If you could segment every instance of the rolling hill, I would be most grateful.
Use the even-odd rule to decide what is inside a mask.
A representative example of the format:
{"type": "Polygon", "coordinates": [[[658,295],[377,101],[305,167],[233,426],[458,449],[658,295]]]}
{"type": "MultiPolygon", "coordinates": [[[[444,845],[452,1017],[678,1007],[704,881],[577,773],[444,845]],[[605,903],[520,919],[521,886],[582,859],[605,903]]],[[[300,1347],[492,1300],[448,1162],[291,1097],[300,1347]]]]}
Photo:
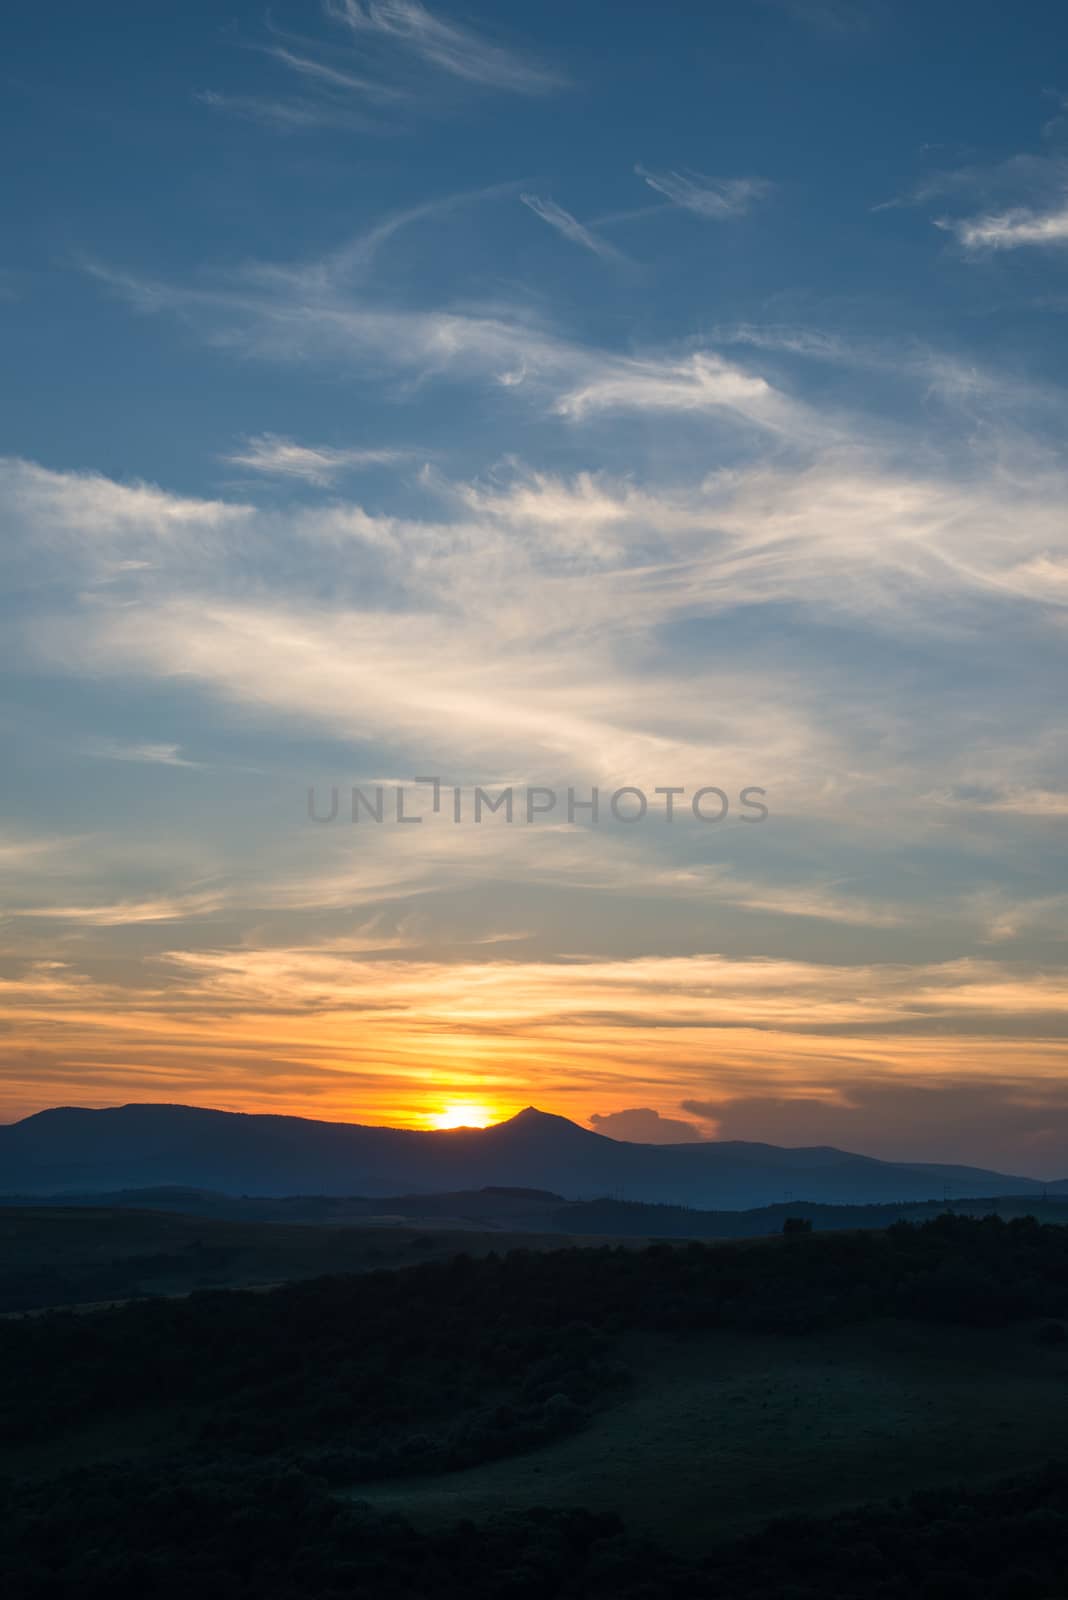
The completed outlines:
{"type": "Polygon", "coordinates": [[[234,1113],[179,1105],[137,1104],[105,1109],[55,1108],[0,1127],[0,1190],[29,1196],[172,1185],[218,1190],[228,1194],[385,1196],[429,1194],[499,1185],[548,1189],[572,1199],[607,1197],[739,1210],[795,1200],[837,1204],[862,1204],[977,1196],[1041,1194],[1047,1186],[1035,1180],[966,1166],[891,1163],[826,1147],[790,1148],[736,1141],[661,1146],[619,1142],[532,1107],[488,1129],[416,1131],[270,1115],[234,1113]]]}

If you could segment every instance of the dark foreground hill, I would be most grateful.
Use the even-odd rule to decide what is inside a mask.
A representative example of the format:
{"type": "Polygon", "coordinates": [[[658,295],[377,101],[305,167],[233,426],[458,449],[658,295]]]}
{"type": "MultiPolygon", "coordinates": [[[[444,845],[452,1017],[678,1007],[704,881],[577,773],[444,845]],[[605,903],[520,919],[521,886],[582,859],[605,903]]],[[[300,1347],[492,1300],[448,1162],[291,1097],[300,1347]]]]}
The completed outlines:
{"type": "Polygon", "coordinates": [[[1031,1222],[945,1218],[917,1227],[728,1245],[526,1252],[298,1284],[268,1294],[212,1293],[94,1313],[0,1322],[0,1569],[13,1600],[380,1600],[690,1600],[860,1600],[1049,1600],[1068,1592],[1068,1473],[1050,1462],[1063,1443],[1068,1373],[1068,1231],[1031,1222]]]}
{"type": "Polygon", "coordinates": [[[0,1553],[11,1600],[189,1600],[384,1600],[669,1600],[1056,1600],[1068,1591],[1068,1465],[1056,1464],[979,1489],[958,1487],[920,1493],[890,1504],[861,1506],[829,1517],[779,1519],[755,1535],[731,1538],[722,1531],[703,1557],[688,1559],[648,1539],[632,1536],[619,1516],[576,1508],[537,1507],[479,1526],[464,1520],[444,1530],[424,1530],[332,1496],[316,1477],[293,1469],[116,1467],[78,1471],[55,1483],[0,1487],[0,1553]]]}
{"type": "Polygon", "coordinates": [[[162,1105],[133,1105],[103,1110],[57,1108],[0,1128],[0,1188],[25,1195],[177,1185],[270,1196],[299,1194],[393,1196],[507,1185],[549,1189],[576,1199],[602,1196],[721,1209],[742,1209],[798,1199],[821,1203],[876,1203],[991,1195],[1041,1193],[1044,1186],[1034,1180],[968,1167],[884,1162],[826,1147],[788,1149],[756,1143],[718,1142],[664,1146],[622,1143],[532,1108],[485,1130],[416,1131],[162,1105]]]}
{"type": "Polygon", "coordinates": [[[326,1275],[368,1273],[449,1258],[461,1250],[477,1256],[518,1246],[535,1250],[561,1248],[561,1233],[437,1225],[432,1219],[420,1226],[411,1221],[332,1226],[302,1223],[229,1220],[226,1216],[90,1206],[28,1206],[5,1206],[0,1216],[0,1316],[59,1307],[86,1307],[155,1296],[180,1296],[207,1289],[272,1286],[326,1275]]]}
{"type": "MultiPolygon", "coordinates": [[[[461,1251],[476,1257],[517,1248],[542,1251],[603,1240],[641,1248],[658,1239],[732,1240],[779,1236],[803,1217],[815,1232],[885,1228],[899,1220],[930,1221],[944,1209],[939,1201],[880,1206],[779,1206],[741,1212],[708,1212],[633,1202],[569,1203],[539,1191],[489,1189],[472,1194],[402,1197],[388,1202],[392,1216],[376,1215],[374,1201],[241,1199],[190,1191],[131,1191],[124,1197],[82,1198],[78,1204],[0,1202],[0,1314],[186,1294],[208,1288],[259,1287],[339,1273],[368,1273],[449,1258],[461,1251]]],[[[956,1202],[956,1214],[1068,1223],[1068,1201],[1012,1198],[956,1202]]]]}

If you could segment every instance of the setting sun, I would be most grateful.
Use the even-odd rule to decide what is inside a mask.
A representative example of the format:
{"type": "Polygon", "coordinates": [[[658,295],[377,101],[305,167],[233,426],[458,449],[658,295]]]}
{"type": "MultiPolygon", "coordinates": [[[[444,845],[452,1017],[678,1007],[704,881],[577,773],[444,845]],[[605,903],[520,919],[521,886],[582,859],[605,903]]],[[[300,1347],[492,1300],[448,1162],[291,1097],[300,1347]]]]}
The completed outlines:
{"type": "Polygon", "coordinates": [[[449,1105],[439,1112],[431,1114],[430,1125],[437,1130],[446,1130],[467,1127],[483,1128],[495,1119],[493,1112],[483,1104],[463,1102],[449,1105]]]}

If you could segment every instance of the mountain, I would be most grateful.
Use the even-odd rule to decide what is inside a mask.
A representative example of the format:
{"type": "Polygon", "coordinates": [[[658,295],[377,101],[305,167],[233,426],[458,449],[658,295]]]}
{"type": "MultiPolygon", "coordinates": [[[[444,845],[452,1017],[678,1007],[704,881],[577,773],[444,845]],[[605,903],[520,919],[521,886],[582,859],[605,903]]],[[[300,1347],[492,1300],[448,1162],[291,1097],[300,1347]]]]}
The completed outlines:
{"type": "Polygon", "coordinates": [[[532,1107],[488,1129],[416,1131],[270,1115],[234,1113],[177,1105],[131,1105],[108,1109],[56,1108],[0,1128],[0,1192],[37,1195],[179,1185],[234,1194],[396,1196],[500,1186],[542,1187],[576,1200],[601,1196],[739,1210],[793,1199],[827,1203],[867,1203],[1039,1193],[1047,1187],[1038,1181],[968,1167],[888,1163],[826,1147],[790,1148],[733,1141],[664,1146],[622,1143],[532,1107]]]}

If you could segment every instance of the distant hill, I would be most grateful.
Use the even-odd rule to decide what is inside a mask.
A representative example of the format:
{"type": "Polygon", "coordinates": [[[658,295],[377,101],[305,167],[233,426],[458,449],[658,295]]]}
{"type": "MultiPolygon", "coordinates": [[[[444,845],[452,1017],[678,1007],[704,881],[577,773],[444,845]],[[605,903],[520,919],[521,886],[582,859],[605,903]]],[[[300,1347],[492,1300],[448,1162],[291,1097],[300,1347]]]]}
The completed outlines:
{"type": "MultiPolygon", "coordinates": [[[[571,1239],[733,1239],[780,1234],[787,1218],[807,1218],[815,1232],[883,1229],[898,1221],[923,1222],[950,1210],[959,1216],[1033,1217],[1042,1222],[1068,1226],[1068,1195],[1017,1195],[870,1203],[829,1204],[798,1200],[749,1209],[703,1210],[695,1207],[607,1198],[571,1202],[549,1191],[491,1186],[479,1190],[369,1198],[364,1196],[241,1196],[177,1187],[39,1196],[0,1194],[5,1223],[27,1215],[71,1218],[89,1211],[99,1218],[131,1215],[183,1220],[188,1224],[228,1222],[251,1224],[263,1233],[305,1234],[316,1229],[338,1235],[356,1230],[376,1237],[432,1228],[435,1246],[450,1239],[454,1248],[475,1249],[476,1242],[500,1238],[504,1249],[518,1242],[564,1235],[571,1239]]],[[[381,1265],[381,1250],[371,1252],[381,1265]]]]}
{"type": "MultiPolygon", "coordinates": [[[[31,1207],[37,1211],[83,1209],[165,1213],[189,1218],[340,1227],[350,1225],[431,1224],[452,1229],[474,1227],[527,1231],[568,1231],[563,1223],[555,1222],[572,1204],[562,1196],[543,1190],[491,1186],[476,1190],[380,1197],[308,1195],[272,1197],[227,1194],[209,1190],[171,1186],[116,1191],[66,1192],[46,1195],[0,1194],[0,1207],[7,1209],[31,1207]]],[[[640,1203],[602,1202],[641,1210],[640,1203]]],[[[629,1236],[639,1231],[629,1226],[624,1230],[629,1236]]],[[[594,1206],[599,1202],[577,1202],[594,1206]]]]}
{"type": "Polygon", "coordinates": [[[826,1147],[795,1148],[731,1141],[664,1146],[622,1143],[532,1107],[486,1130],[411,1131],[281,1116],[234,1113],[177,1105],[134,1105],[108,1109],[56,1108],[0,1128],[0,1189],[30,1196],[178,1185],[239,1195],[418,1196],[499,1186],[547,1189],[575,1200],[600,1197],[735,1210],[799,1201],[834,1204],[863,1204],[1065,1191],[1065,1187],[970,1167],[888,1163],[826,1147]]]}
{"type": "Polygon", "coordinates": [[[805,1218],[816,1232],[884,1229],[898,1221],[917,1223],[929,1221],[951,1209],[955,1215],[976,1217],[997,1216],[1006,1221],[1025,1216],[1061,1226],[1068,1225],[1068,1197],[1014,1195],[958,1199],[950,1202],[937,1198],[921,1201],[831,1204],[799,1201],[742,1210],[705,1211],[690,1207],[606,1199],[571,1203],[551,1213],[550,1225],[573,1236],[654,1239],[735,1239],[780,1235],[787,1218],[805,1218]]]}

